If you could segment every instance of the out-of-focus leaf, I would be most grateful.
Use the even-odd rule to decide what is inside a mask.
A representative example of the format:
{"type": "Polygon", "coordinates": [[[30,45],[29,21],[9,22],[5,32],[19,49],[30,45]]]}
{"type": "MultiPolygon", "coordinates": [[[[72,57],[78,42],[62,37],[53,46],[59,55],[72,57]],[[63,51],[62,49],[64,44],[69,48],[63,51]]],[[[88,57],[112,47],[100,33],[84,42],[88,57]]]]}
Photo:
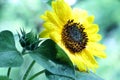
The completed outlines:
{"type": "Polygon", "coordinates": [[[20,54],[17,50],[15,46],[15,43],[13,35],[10,31],[4,31],[0,32],[0,67],[13,67],[20,66],[22,64],[23,60],[22,56],[20,54]]]}
{"type": "Polygon", "coordinates": [[[10,79],[6,76],[0,76],[0,80],[13,80],[11,79],[10,79]]]}
{"type": "Polygon", "coordinates": [[[38,49],[31,52],[30,53],[30,54],[34,60],[38,62],[39,64],[45,68],[50,72],[57,75],[61,75],[70,77],[74,78],[75,76],[74,67],[68,56],[66,54],[57,44],[50,39],[45,40],[43,43],[42,43],[38,49]]]}
{"type": "Polygon", "coordinates": [[[104,80],[95,74],[91,72],[86,73],[88,72],[76,72],[76,80],[104,80]]]}

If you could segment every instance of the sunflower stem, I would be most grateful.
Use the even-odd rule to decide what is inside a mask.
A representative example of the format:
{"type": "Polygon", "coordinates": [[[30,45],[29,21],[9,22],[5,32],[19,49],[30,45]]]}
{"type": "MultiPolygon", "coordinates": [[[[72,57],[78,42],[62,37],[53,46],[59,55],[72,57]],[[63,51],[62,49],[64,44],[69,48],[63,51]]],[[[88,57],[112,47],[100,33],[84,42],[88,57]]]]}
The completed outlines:
{"type": "Polygon", "coordinates": [[[11,70],[11,67],[8,68],[7,77],[9,78],[11,70]]]}
{"type": "Polygon", "coordinates": [[[40,75],[45,72],[45,68],[44,70],[40,71],[29,78],[28,80],[32,80],[36,77],[40,75]]]}
{"type": "Polygon", "coordinates": [[[28,68],[25,73],[23,77],[23,80],[27,80],[26,79],[28,75],[35,63],[35,60],[33,60],[28,68]]]}

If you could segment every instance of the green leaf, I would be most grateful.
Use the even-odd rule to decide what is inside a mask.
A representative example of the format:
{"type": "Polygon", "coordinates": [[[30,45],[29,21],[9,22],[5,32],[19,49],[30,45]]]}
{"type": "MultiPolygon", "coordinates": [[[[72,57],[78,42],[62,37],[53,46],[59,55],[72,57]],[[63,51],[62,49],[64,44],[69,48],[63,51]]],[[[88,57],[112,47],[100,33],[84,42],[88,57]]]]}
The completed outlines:
{"type": "Polygon", "coordinates": [[[4,31],[0,32],[0,67],[13,67],[20,66],[22,64],[23,60],[22,56],[20,54],[17,50],[15,46],[14,38],[12,33],[9,31],[4,31]]]}
{"type": "Polygon", "coordinates": [[[48,79],[51,80],[75,80],[67,76],[59,75],[53,74],[48,71],[45,72],[45,73],[48,79]]]}
{"type": "Polygon", "coordinates": [[[6,76],[0,76],[0,80],[12,80],[10,79],[6,76]]]}
{"type": "Polygon", "coordinates": [[[35,49],[32,53],[31,51],[30,54],[34,60],[36,60],[39,64],[45,68],[50,72],[57,75],[63,75],[68,76],[74,78],[75,74],[74,69],[74,67],[68,56],[66,54],[57,44],[50,39],[48,39],[44,41],[36,51],[35,49]]]}
{"type": "Polygon", "coordinates": [[[76,80],[104,80],[92,72],[76,72],[76,80]]]}

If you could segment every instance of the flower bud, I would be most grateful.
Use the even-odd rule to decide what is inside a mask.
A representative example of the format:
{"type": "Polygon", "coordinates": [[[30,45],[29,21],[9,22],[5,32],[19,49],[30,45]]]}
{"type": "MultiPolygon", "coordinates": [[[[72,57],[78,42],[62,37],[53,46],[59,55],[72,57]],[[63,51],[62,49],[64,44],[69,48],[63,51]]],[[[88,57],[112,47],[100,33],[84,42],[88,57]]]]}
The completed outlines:
{"type": "Polygon", "coordinates": [[[37,35],[36,33],[35,35],[35,33],[31,31],[28,33],[27,33],[23,30],[21,30],[21,34],[22,35],[18,34],[19,37],[19,41],[22,47],[27,50],[33,50],[39,47],[38,46],[38,45],[40,41],[37,35]]]}

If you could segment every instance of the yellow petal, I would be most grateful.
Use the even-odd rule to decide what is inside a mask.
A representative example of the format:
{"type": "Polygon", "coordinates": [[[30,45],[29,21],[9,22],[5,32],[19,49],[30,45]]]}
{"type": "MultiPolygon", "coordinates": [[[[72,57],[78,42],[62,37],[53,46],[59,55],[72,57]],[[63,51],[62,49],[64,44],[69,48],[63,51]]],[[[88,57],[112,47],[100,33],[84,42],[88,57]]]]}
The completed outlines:
{"type": "Polygon", "coordinates": [[[105,46],[99,43],[89,42],[87,43],[88,47],[101,51],[105,50],[107,48],[105,46]]]}
{"type": "Polygon", "coordinates": [[[56,42],[56,43],[61,41],[61,36],[59,32],[54,31],[50,33],[50,38],[56,42]]]}
{"type": "Polygon", "coordinates": [[[90,70],[92,68],[97,68],[98,66],[98,65],[95,59],[92,54],[91,55],[88,51],[84,50],[83,50],[81,54],[81,55],[85,62],[88,69],[90,70]]]}
{"type": "Polygon", "coordinates": [[[87,70],[87,66],[86,66],[84,61],[81,55],[75,54],[74,58],[71,58],[74,60],[74,64],[76,64],[76,65],[80,71],[86,71],[87,70]]]}
{"type": "Polygon", "coordinates": [[[43,23],[44,28],[48,29],[46,30],[52,30],[50,31],[57,30],[58,30],[58,27],[52,23],[50,22],[47,22],[43,23]]]}
{"type": "Polygon", "coordinates": [[[106,48],[104,45],[97,43],[88,43],[88,45],[86,49],[88,51],[92,54],[97,57],[104,58],[106,58],[106,55],[104,51],[106,48]]]}
{"type": "Polygon", "coordinates": [[[99,30],[99,28],[97,24],[93,24],[89,25],[89,27],[85,29],[85,32],[87,32],[87,34],[94,34],[98,32],[99,30]]]}
{"type": "Polygon", "coordinates": [[[52,6],[54,11],[60,20],[61,20],[65,25],[70,18],[71,16],[71,8],[68,4],[63,1],[65,0],[58,0],[54,2],[52,2],[52,6]]]}
{"type": "Polygon", "coordinates": [[[72,12],[72,18],[73,18],[75,22],[80,22],[81,23],[85,20],[88,15],[86,11],[81,9],[74,8],[72,12]]]}
{"type": "Polygon", "coordinates": [[[106,58],[106,55],[104,51],[100,51],[92,49],[87,49],[91,54],[97,57],[102,58],[106,58]]]}
{"type": "Polygon", "coordinates": [[[62,43],[58,43],[58,44],[67,54],[74,65],[76,65],[80,72],[81,71],[86,71],[87,67],[85,65],[84,61],[81,56],[76,53],[75,55],[75,53],[71,53],[62,43]]]}
{"type": "Polygon", "coordinates": [[[52,23],[58,27],[59,27],[60,29],[61,25],[63,25],[61,21],[59,20],[57,16],[54,12],[46,11],[45,16],[42,15],[41,18],[43,18],[43,19],[52,23]]]}
{"type": "Polygon", "coordinates": [[[88,18],[87,16],[87,20],[89,23],[93,23],[94,21],[94,16],[89,16],[88,18]]]}
{"type": "Polygon", "coordinates": [[[91,42],[96,42],[101,40],[102,38],[100,34],[88,34],[88,41],[91,42]]]}
{"type": "Polygon", "coordinates": [[[85,52],[81,55],[84,55],[87,60],[88,61],[89,61],[92,66],[98,67],[98,65],[95,59],[91,53],[85,49],[83,51],[85,52]]]}
{"type": "Polygon", "coordinates": [[[40,38],[49,38],[49,31],[47,30],[43,30],[39,35],[40,38]]]}
{"type": "Polygon", "coordinates": [[[46,12],[45,14],[40,16],[40,18],[46,21],[47,19],[48,21],[47,15],[46,17],[46,12]]]}

